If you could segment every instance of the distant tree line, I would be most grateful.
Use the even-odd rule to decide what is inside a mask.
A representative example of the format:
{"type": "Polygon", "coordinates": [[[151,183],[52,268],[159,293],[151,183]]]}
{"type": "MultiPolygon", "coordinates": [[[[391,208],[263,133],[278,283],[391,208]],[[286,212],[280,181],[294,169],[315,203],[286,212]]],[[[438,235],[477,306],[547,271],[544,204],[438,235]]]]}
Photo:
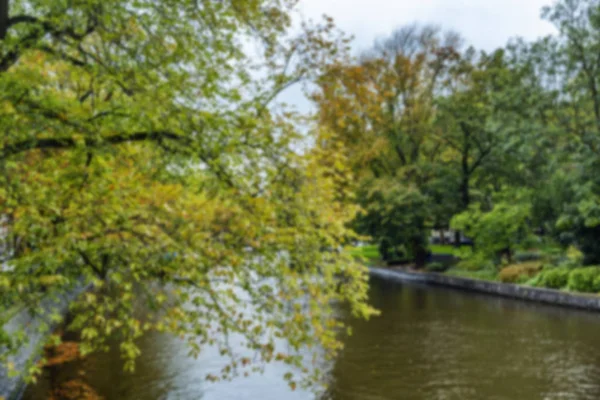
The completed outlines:
{"type": "Polygon", "coordinates": [[[384,258],[411,257],[420,267],[425,263],[430,229],[456,228],[471,236],[480,251],[510,257],[515,246],[524,245],[534,231],[564,246],[575,245],[583,251],[586,263],[600,263],[600,123],[600,2],[596,0],[562,0],[551,7],[543,8],[542,16],[556,26],[559,33],[531,42],[516,38],[503,48],[488,53],[465,45],[459,34],[431,26],[412,25],[400,28],[358,58],[337,64],[321,79],[313,97],[317,106],[322,130],[328,133],[323,143],[342,145],[356,177],[353,183],[357,202],[364,210],[354,222],[356,230],[375,239],[384,258]]]}

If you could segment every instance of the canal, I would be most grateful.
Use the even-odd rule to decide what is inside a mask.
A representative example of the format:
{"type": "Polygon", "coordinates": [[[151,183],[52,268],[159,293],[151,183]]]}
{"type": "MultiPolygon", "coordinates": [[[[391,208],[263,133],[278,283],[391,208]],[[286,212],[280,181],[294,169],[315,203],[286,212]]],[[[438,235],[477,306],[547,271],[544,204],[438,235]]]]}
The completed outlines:
{"type": "Polygon", "coordinates": [[[320,394],[304,391],[291,392],[281,378],[284,372],[279,365],[270,365],[263,374],[221,383],[210,383],[203,380],[204,375],[219,369],[223,362],[216,352],[207,351],[196,360],[186,357],[187,350],[182,342],[175,338],[157,334],[147,335],[139,341],[142,352],[135,374],[124,373],[118,351],[93,355],[84,360],[47,370],[38,383],[27,388],[24,400],[47,400],[54,387],[72,379],[83,380],[106,400],[228,400],[232,399],[365,400],[401,399],[412,400],[459,400],[474,399],[509,400],[600,399],[600,314],[591,313],[410,283],[399,283],[377,278],[371,278],[371,303],[382,311],[382,315],[367,322],[352,319],[341,309],[340,314],[353,328],[353,335],[345,341],[345,349],[329,367],[325,377],[330,389],[320,394]]]}

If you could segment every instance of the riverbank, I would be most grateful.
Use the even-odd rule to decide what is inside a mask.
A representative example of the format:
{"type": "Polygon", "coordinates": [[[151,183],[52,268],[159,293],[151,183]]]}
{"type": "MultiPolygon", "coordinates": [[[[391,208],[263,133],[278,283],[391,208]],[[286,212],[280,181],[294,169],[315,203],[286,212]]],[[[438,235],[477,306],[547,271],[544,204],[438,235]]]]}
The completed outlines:
{"type": "Polygon", "coordinates": [[[466,291],[472,291],[497,296],[580,309],[595,311],[600,311],[600,296],[567,292],[551,289],[529,287],[520,285],[458,277],[435,273],[413,271],[401,268],[384,268],[370,267],[370,274],[376,276],[393,280],[417,282],[448,287],[466,291]]]}

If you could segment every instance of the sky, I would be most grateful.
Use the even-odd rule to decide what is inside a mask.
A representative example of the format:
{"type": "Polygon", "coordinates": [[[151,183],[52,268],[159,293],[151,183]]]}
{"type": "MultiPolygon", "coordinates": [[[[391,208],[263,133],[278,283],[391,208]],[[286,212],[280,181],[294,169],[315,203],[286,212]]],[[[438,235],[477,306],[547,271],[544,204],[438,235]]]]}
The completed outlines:
{"type": "MultiPolygon", "coordinates": [[[[338,27],[356,37],[353,45],[355,54],[369,48],[376,39],[389,35],[395,28],[415,22],[424,24],[431,23],[456,31],[464,37],[466,44],[482,50],[490,51],[503,46],[512,38],[519,36],[532,41],[556,31],[549,22],[541,19],[540,14],[543,6],[552,4],[554,0],[300,0],[299,9],[304,17],[318,20],[324,14],[333,17],[338,27]]],[[[292,88],[281,95],[281,100],[295,105],[300,109],[306,111],[309,107],[299,88],[292,88]]]]}
{"type": "Polygon", "coordinates": [[[300,0],[299,9],[306,17],[316,19],[324,13],[334,18],[338,27],[355,36],[355,47],[359,50],[369,47],[376,38],[388,35],[397,27],[415,22],[435,24],[447,29],[452,29],[462,34],[468,43],[480,49],[489,50],[505,45],[509,38],[517,36],[532,39],[554,32],[553,26],[539,17],[542,6],[553,4],[553,0],[300,0]]]}

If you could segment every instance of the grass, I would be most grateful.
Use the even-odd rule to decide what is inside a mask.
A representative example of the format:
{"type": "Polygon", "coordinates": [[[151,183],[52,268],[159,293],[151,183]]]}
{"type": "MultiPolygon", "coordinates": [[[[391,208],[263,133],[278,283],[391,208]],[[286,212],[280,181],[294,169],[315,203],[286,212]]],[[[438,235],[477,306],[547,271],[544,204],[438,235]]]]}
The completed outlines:
{"type": "Polygon", "coordinates": [[[454,254],[455,248],[453,245],[430,245],[429,247],[433,254],[454,254]]]}
{"type": "Polygon", "coordinates": [[[354,247],[349,250],[351,255],[357,258],[363,258],[368,261],[375,262],[380,261],[381,259],[377,245],[366,245],[364,246],[354,247]]]}
{"type": "Polygon", "coordinates": [[[468,246],[463,246],[458,248],[452,245],[430,245],[429,247],[432,253],[435,254],[451,254],[458,257],[459,256],[464,253],[466,248],[470,249],[470,247],[468,246]]]}
{"type": "Polygon", "coordinates": [[[475,279],[491,281],[498,281],[498,275],[497,271],[492,270],[488,270],[472,271],[461,269],[453,268],[445,272],[446,275],[458,277],[475,279]]]}

